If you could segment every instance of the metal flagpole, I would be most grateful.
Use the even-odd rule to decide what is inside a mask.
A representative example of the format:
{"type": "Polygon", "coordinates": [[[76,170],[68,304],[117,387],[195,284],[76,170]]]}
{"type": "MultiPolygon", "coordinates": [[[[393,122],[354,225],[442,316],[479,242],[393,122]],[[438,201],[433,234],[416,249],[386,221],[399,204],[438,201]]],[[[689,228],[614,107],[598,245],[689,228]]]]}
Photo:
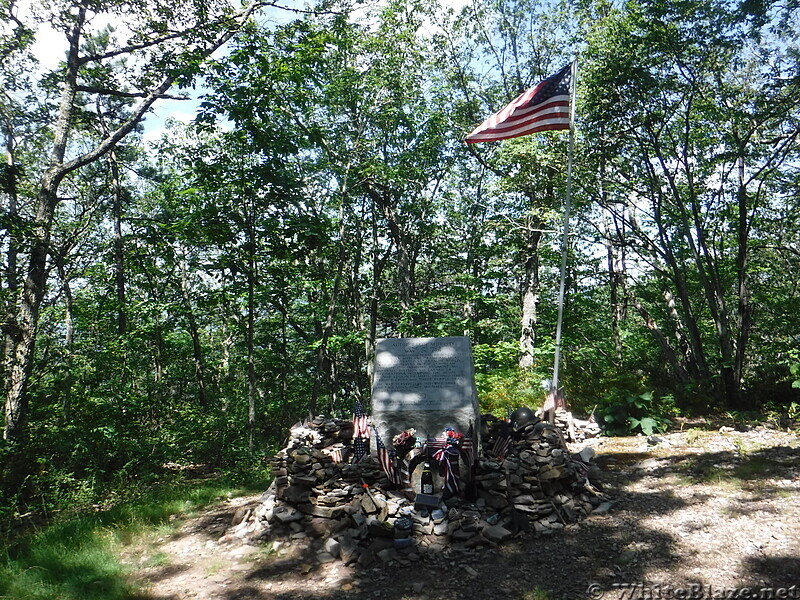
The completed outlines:
{"type": "MultiPolygon", "coordinates": [[[[570,216],[572,180],[573,154],[575,131],[575,104],[577,72],[577,59],[573,61],[571,78],[570,129],[566,196],[563,223],[562,254],[560,272],[560,283],[558,299],[558,308],[553,377],[551,390],[554,395],[558,396],[559,370],[562,330],[563,311],[565,291],[565,281],[568,245],[569,222],[570,216]]],[[[551,413],[555,414],[555,406],[551,413]]]]}

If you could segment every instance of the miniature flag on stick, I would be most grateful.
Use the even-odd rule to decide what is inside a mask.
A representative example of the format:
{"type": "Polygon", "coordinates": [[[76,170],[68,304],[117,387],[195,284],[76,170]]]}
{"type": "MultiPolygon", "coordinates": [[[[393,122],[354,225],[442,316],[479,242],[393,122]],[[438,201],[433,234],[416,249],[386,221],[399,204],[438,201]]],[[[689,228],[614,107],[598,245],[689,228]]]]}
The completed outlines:
{"type": "Polygon", "coordinates": [[[570,110],[572,75],[572,64],[569,64],[558,72],[525,91],[500,111],[492,115],[468,135],[464,141],[468,144],[509,139],[547,130],[559,130],[570,129],[570,110]]]}
{"type": "Polygon", "coordinates": [[[355,404],[353,422],[354,427],[353,440],[354,462],[359,463],[368,451],[369,445],[368,440],[370,436],[368,418],[365,413],[361,403],[358,399],[355,404]]]}
{"type": "Polygon", "coordinates": [[[393,453],[388,450],[384,444],[376,428],[375,430],[375,436],[378,461],[382,469],[393,484],[398,484],[400,480],[395,464],[393,453]]]}
{"type": "Polygon", "coordinates": [[[471,468],[475,460],[475,453],[474,430],[473,424],[471,421],[470,424],[467,435],[462,441],[461,450],[464,457],[465,463],[468,468],[471,468]]]}
{"type": "Polygon", "coordinates": [[[370,433],[368,419],[364,411],[362,403],[358,400],[356,400],[353,419],[354,429],[353,438],[370,438],[370,433]]]}
{"type": "Polygon", "coordinates": [[[510,423],[501,423],[501,427],[494,445],[492,449],[492,454],[501,459],[504,458],[511,448],[512,446],[512,429],[510,423]]]}

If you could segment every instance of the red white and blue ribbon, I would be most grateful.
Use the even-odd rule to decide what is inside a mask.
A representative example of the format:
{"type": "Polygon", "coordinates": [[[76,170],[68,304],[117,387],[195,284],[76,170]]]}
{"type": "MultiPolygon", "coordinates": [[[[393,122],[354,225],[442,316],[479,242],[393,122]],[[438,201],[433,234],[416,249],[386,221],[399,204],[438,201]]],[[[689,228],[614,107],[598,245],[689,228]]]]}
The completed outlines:
{"type": "Polygon", "coordinates": [[[456,446],[451,444],[439,449],[434,453],[433,458],[439,462],[440,470],[440,475],[444,481],[444,488],[451,493],[458,493],[458,483],[460,475],[459,458],[459,450],[456,446]]]}

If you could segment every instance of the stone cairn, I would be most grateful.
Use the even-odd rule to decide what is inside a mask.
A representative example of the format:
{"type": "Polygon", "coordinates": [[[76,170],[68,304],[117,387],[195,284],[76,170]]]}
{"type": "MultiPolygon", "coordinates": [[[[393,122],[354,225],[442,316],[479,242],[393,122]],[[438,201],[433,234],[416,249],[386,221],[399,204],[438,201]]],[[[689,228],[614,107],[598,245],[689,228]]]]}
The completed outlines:
{"type": "MultiPolygon", "coordinates": [[[[577,442],[582,442],[588,439],[597,437],[601,435],[601,428],[592,418],[585,420],[574,417],[571,412],[563,408],[557,408],[554,417],[554,424],[562,433],[568,441],[577,442]]],[[[544,418],[543,411],[537,411],[537,417],[544,418]]]]}
{"type": "Polygon", "coordinates": [[[515,434],[505,460],[492,456],[491,449],[502,424],[490,422],[484,426],[484,451],[477,458],[471,474],[462,468],[462,487],[474,476],[472,502],[455,495],[442,501],[438,508],[425,509],[414,503],[407,492],[392,485],[374,457],[367,454],[357,465],[339,460],[347,455],[353,423],[319,416],[311,422],[293,427],[287,445],[270,460],[274,480],[259,506],[241,519],[232,533],[239,537],[263,541],[272,540],[274,545],[311,541],[316,547],[319,562],[339,561],[366,567],[375,562],[407,564],[425,555],[477,554],[484,547],[493,547],[524,531],[546,536],[599,510],[606,499],[596,483],[597,467],[591,463],[594,453],[590,447],[571,455],[559,430],[543,422],[531,424],[515,434]]]}

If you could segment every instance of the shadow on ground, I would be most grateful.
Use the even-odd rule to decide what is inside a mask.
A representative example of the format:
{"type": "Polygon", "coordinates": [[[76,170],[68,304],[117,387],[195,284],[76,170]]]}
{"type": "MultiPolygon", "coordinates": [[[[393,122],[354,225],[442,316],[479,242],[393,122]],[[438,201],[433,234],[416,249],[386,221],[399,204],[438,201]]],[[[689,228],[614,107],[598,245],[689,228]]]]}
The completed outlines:
{"type": "MultiPolygon", "coordinates": [[[[365,569],[339,566],[336,575],[315,562],[315,551],[294,557],[261,557],[212,597],[227,600],[353,599],[404,600],[469,600],[498,598],[516,600],[578,600],[586,598],[654,598],[652,585],[673,586],[698,590],[696,598],[710,598],[719,591],[719,578],[727,575],[703,563],[702,550],[685,546],[683,539],[693,534],[715,536],[720,519],[733,519],[760,528],[800,525],[800,448],[777,446],[750,453],[733,450],[691,453],[623,451],[597,457],[606,477],[606,490],[616,501],[609,514],[593,516],[552,535],[519,537],[499,547],[480,551],[469,557],[441,554],[427,555],[408,565],[381,565],[365,569]],[[669,519],[684,512],[683,528],[670,528],[669,519]],[[674,581],[652,581],[653,573],[674,574],[674,581]],[[725,507],[708,509],[724,495],[725,507]],[[691,511],[706,511],[693,522],[691,511]],[[708,584],[710,572],[718,579],[708,584]]],[[[750,588],[751,597],[764,587],[779,588],[800,584],[800,544],[789,535],[784,553],[768,552],[759,546],[731,548],[724,559],[738,559],[738,577],[727,584],[730,589],[750,588]]]]}

